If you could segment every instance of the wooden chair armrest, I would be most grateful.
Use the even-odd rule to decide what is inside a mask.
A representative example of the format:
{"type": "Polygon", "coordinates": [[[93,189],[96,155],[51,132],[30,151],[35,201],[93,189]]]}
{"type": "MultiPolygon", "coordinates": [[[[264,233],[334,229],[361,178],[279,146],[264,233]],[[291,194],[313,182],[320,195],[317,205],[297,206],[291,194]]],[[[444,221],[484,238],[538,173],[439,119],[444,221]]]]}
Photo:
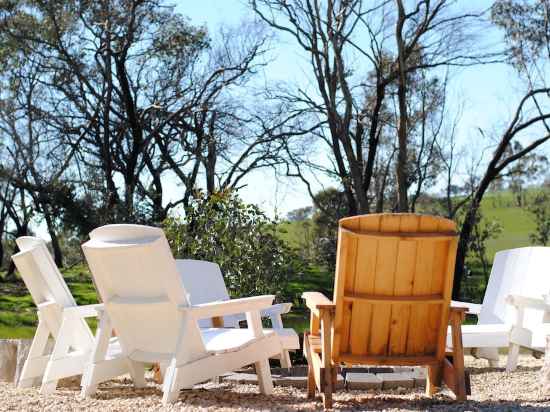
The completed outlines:
{"type": "Polygon", "coordinates": [[[452,300],[451,303],[451,307],[462,308],[466,308],[469,314],[473,314],[478,315],[480,314],[482,305],[468,302],[456,301],[452,300]]]}
{"type": "Polygon", "coordinates": [[[319,316],[321,310],[334,310],[335,304],[329,299],[321,293],[317,292],[303,292],[302,297],[305,301],[307,307],[314,313],[319,316]]]}
{"type": "Polygon", "coordinates": [[[449,323],[451,323],[451,325],[456,318],[460,326],[461,322],[463,322],[465,318],[465,314],[470,310],[466,307],[455,307],[451,306],[450,308],[449,317],[449,323]]]}

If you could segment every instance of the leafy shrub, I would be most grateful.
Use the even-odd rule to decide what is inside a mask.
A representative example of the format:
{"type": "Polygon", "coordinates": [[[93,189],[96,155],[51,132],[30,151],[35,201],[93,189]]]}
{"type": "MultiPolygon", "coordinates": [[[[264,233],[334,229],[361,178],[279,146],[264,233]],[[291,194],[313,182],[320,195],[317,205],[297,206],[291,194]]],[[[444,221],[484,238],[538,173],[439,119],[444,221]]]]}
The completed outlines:
{"type": "Polygon", "coordinates": [[[536,245],[542,245],[546,246],[549,242],[550,238],[550,206],[549,208],[550,196],[545,191],[537,194],[528,209],[532,214],[534,218],[536,226],[535,231],[529,234],[529,238],[532,243],[536,245]]]}
{"type": "Polygon", "coordinates": [[[193,201],[185,213],[185,218],[168,218],[164,223],[164,229],[176,258],[189,258],[216,262],[220,266],[231,296],[236,297],[264,294],[275,294],[285,299],[294,298],[288,295],[287,286],[290,279],[301,277],[307,265],[298,255],[277,236],[276,223],[267,217],[257,206],[243,203],[234,193],[227,191],[206,196],[202,195],[193,201]]]}

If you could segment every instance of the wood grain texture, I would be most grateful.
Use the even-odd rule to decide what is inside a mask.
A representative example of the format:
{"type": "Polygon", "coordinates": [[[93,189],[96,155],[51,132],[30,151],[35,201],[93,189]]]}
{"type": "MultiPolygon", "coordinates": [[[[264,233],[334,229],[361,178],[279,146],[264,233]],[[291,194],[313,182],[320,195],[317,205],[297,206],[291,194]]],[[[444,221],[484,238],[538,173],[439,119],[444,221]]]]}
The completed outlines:
{"type": "Polygon", "coordinates": [[[432,356],[444,354],[444,348],[438,352],[448,321],[448,309],[452,276],[449,269],[454,266],[454,259],[451,255],[456,252],[456,225],[451,221],[438,217],[413,214],[376,214],[341,219],[340,224],[334,297],[333,302],[336,306],[333,351],[334,358],[338,359],[340,354],[369,357],[392,356],[432,356]]]}
{"type": "Polygon", "coordinates": [[[373,365],[415,365],[428,366],[427,393],[433,394],[443,379],[451,385],[459,400],[464,399],[467,392],[460,332],[460,320],[465,310],[452,311],[453,344],[452,363],[444,356],[457,243],[456,226],[452,221],[439,217],[413,214],[375,214],[347,218],[340,220],[333,305],[322,309],[312,305],[311,334],[307,336],[306,350],[310,366],[308,388],[308,397],[313,396],[316,387],[323,396],[325,408],[332,406],[332,387],[328,377],[333,375],[337,363],[373,365]],[[328,339],[330,321],[333,320],[332,341],[328,339]],[[327,352],[332,352],[331,360],[327,356],[327,352]]]}

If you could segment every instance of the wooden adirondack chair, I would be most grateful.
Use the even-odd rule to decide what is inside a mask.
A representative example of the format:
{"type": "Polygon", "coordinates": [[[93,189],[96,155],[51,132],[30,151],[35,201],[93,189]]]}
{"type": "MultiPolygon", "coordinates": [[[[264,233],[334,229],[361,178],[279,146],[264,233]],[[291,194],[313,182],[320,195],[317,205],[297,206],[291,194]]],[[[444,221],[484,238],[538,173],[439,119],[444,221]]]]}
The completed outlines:
{"type": "Polygon", "coordinates": [[[272,383],[268,359],[282,352],[280,341],[275,333],[262,330],[260,311],[270,306],[275,296],[270,295],[194,305],[190,302],[162,229],[135,225],[109,225],[94,230],[90,235],[91,239],[82,246],[96,284],[105,306],[105,314],[101,316],[91,361],[82,380],[82,392],[84,396],[92,395],[103,378],[97,371],[106,360],[105,348],[115,327],[123,355],[142,366],[152,363],[168,364],[163,386],[163,404],[177,400],[180,389],[185,388],[247,365],[254,364],[258,375],[260,391],[266,395],[272,392],[272,383]],[[199,319],[227,316],[246,312],[248,329],[225,328],[199,328],[199,319]]]}
{"type": "MultiPolygon", "coordinates": [[[[94,342],[94,338],[85,318],[98,316],[104,308],[102,304],[78,306],[57,267],[43,240],[38,238],[26,236],[16,239],[20,252],[11,256],[32,297],[37,309],[39,323],[27,358],[23,367],[18,387],[29,387],[41,383],[41,393],[46,394],[55,391],[59,379],[82,374],[91,355],[94,342]],[[46,351],[49,336],[54,340],[53,350],[49,355],[46,351]]],[[[120,347],[117,340],[113,339],[105,348],[108,355],[106,362],[98,370],[106,379],[131,372],[137,385],[144,384],[143,373],[141,377],[130,368],[126,359],[120,357],[120,347]]]]}
{"type": "Polygon", "coordinates": [[[314,397],[316,389],[321,391],[326,409],[331,407],[337,367],[341,364],[428,366],[427,393],[432,396],[443,380],[459,400],[464,400],[469,390],[465,379],[463,350],[461,342],[461,326],[466,308],[451,308],[450,304],[457,244],[456,226],[452,221],[438,217],[409,214],[374,214],[340,219],[334,294],[332,301],[316,291],[302,294],[311,313],[310,328],[304,338],[304,350],[309,364],[308,385],[308,397],[314,397]],[[445,341],[449,322],[453,332],[453,353],[446,353],[445,341]]]}

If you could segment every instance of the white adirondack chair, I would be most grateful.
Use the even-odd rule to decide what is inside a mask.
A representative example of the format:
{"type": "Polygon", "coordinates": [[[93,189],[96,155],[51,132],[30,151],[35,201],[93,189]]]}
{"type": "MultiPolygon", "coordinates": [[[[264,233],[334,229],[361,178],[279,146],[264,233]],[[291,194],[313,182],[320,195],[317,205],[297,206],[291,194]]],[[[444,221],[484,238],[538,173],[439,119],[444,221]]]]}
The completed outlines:
{"type": "MultiPolygon", "coordinates": [[[[216,263],[206,261],[186,259],[177,259],[176,264],[177,268],[183,281],[184,286],[189,295],[191,305],[200,304],[217,301],[229,301],[230,299],[220,268],[216,263]]],[[[297,333],[292,329],[283,327],[281,315],[289,312],[292,306],[292,303],[283,303],[273,305],[266,309],[261,311],[262,317],[270,319],[272,327],[279,337],[283,348],[282,352],[278,357],[283,368],[291,368],[291,362],[289,354],[289,350],[295,350],[300,349],[299,339],[297,333]]],[[[245,313],[223,317],[223,327],[239,327],[239,322],[246,319],[245,313]]],[[[198,322],[201,328],[214,326],[212,319],[203,319],[198,322]]]]}
{"type": "MultiPolygon", "coordinates": [[[[534,350],[541,350],[544,346],[544,338],[539,336],[543,331],[545,323],[549,320],[543,311],[524,305],[531,298],[540,299],[542,295],[550,292],[550,247],[526,247],[507,250],[496,253],[482,305],[463,302],[452,301],[454,306],[467,306],[470,313],[478,314],[478,323],[474,325],[463,325],[462,330],[463,344],[465,348],[476,348],[478,356],[488,359],[491,366],[498,366],[498,349],[506,347],[515,342],[508,354],[508,370],[514,370],[517,363],[519,345],[534,350]],[[511,333],[514,325],[522,327],[522,337],[511,333]]],[[[450,334],[447,341],[450,346],[450,334]]]]}
{"type": "MultiPolygon", "coordinates": [[[[96,305],[77,306],[74,299],[43,240],[35,237],[20,237],[16,241],[20,251],[12,257],[38,309],[38,326],[27,358],[23,367],[18,387],[28,387],[41,384],[41,394],[55,392],[58,379],[82,374],[91,354],[94,338],[85,318],[97,316],[104,306],[100,304],[96,305]],[[49,336],[55,340],[52,354],[45,354],[49,336]]],[[[126,373],[130,370],[124,358],[116,358],[120,351],[117,340],[113,339],[106,347],[108,353],[107,360],[99,371],[106,379],[126,373]]],[[[134,376],[135,382],[140,383],[139,376],[134,376]]]]}
{"type": "Polygon", "coordinates": [[[274,297],[270,295],[195,305],[191,305],[164,234],[160,229],[135,225],[109,225],[94,230],[90,235],[90,240],[82,246],[99,292],[105,305],[105,316],[101,317],[92,360],[83,380],[83,395],[92,395],[101,379],[95,371],[105,361],[105,349],[113,327],[116,331],[123,354],[133,361],[140,363],[168,363],[163,386],[163,404],[175,401],[181,388],[187,388],[223,373],[251,364],[255,365],[261,393],[268,394],[273,391],[268,359],[281,352],[280,341],[276,334],[262,330],[260,311],[270,306],[274,297]],[[226,316],[246,312],[248,329],[216,328],[200,329],[198,319],[226,316]]]}

